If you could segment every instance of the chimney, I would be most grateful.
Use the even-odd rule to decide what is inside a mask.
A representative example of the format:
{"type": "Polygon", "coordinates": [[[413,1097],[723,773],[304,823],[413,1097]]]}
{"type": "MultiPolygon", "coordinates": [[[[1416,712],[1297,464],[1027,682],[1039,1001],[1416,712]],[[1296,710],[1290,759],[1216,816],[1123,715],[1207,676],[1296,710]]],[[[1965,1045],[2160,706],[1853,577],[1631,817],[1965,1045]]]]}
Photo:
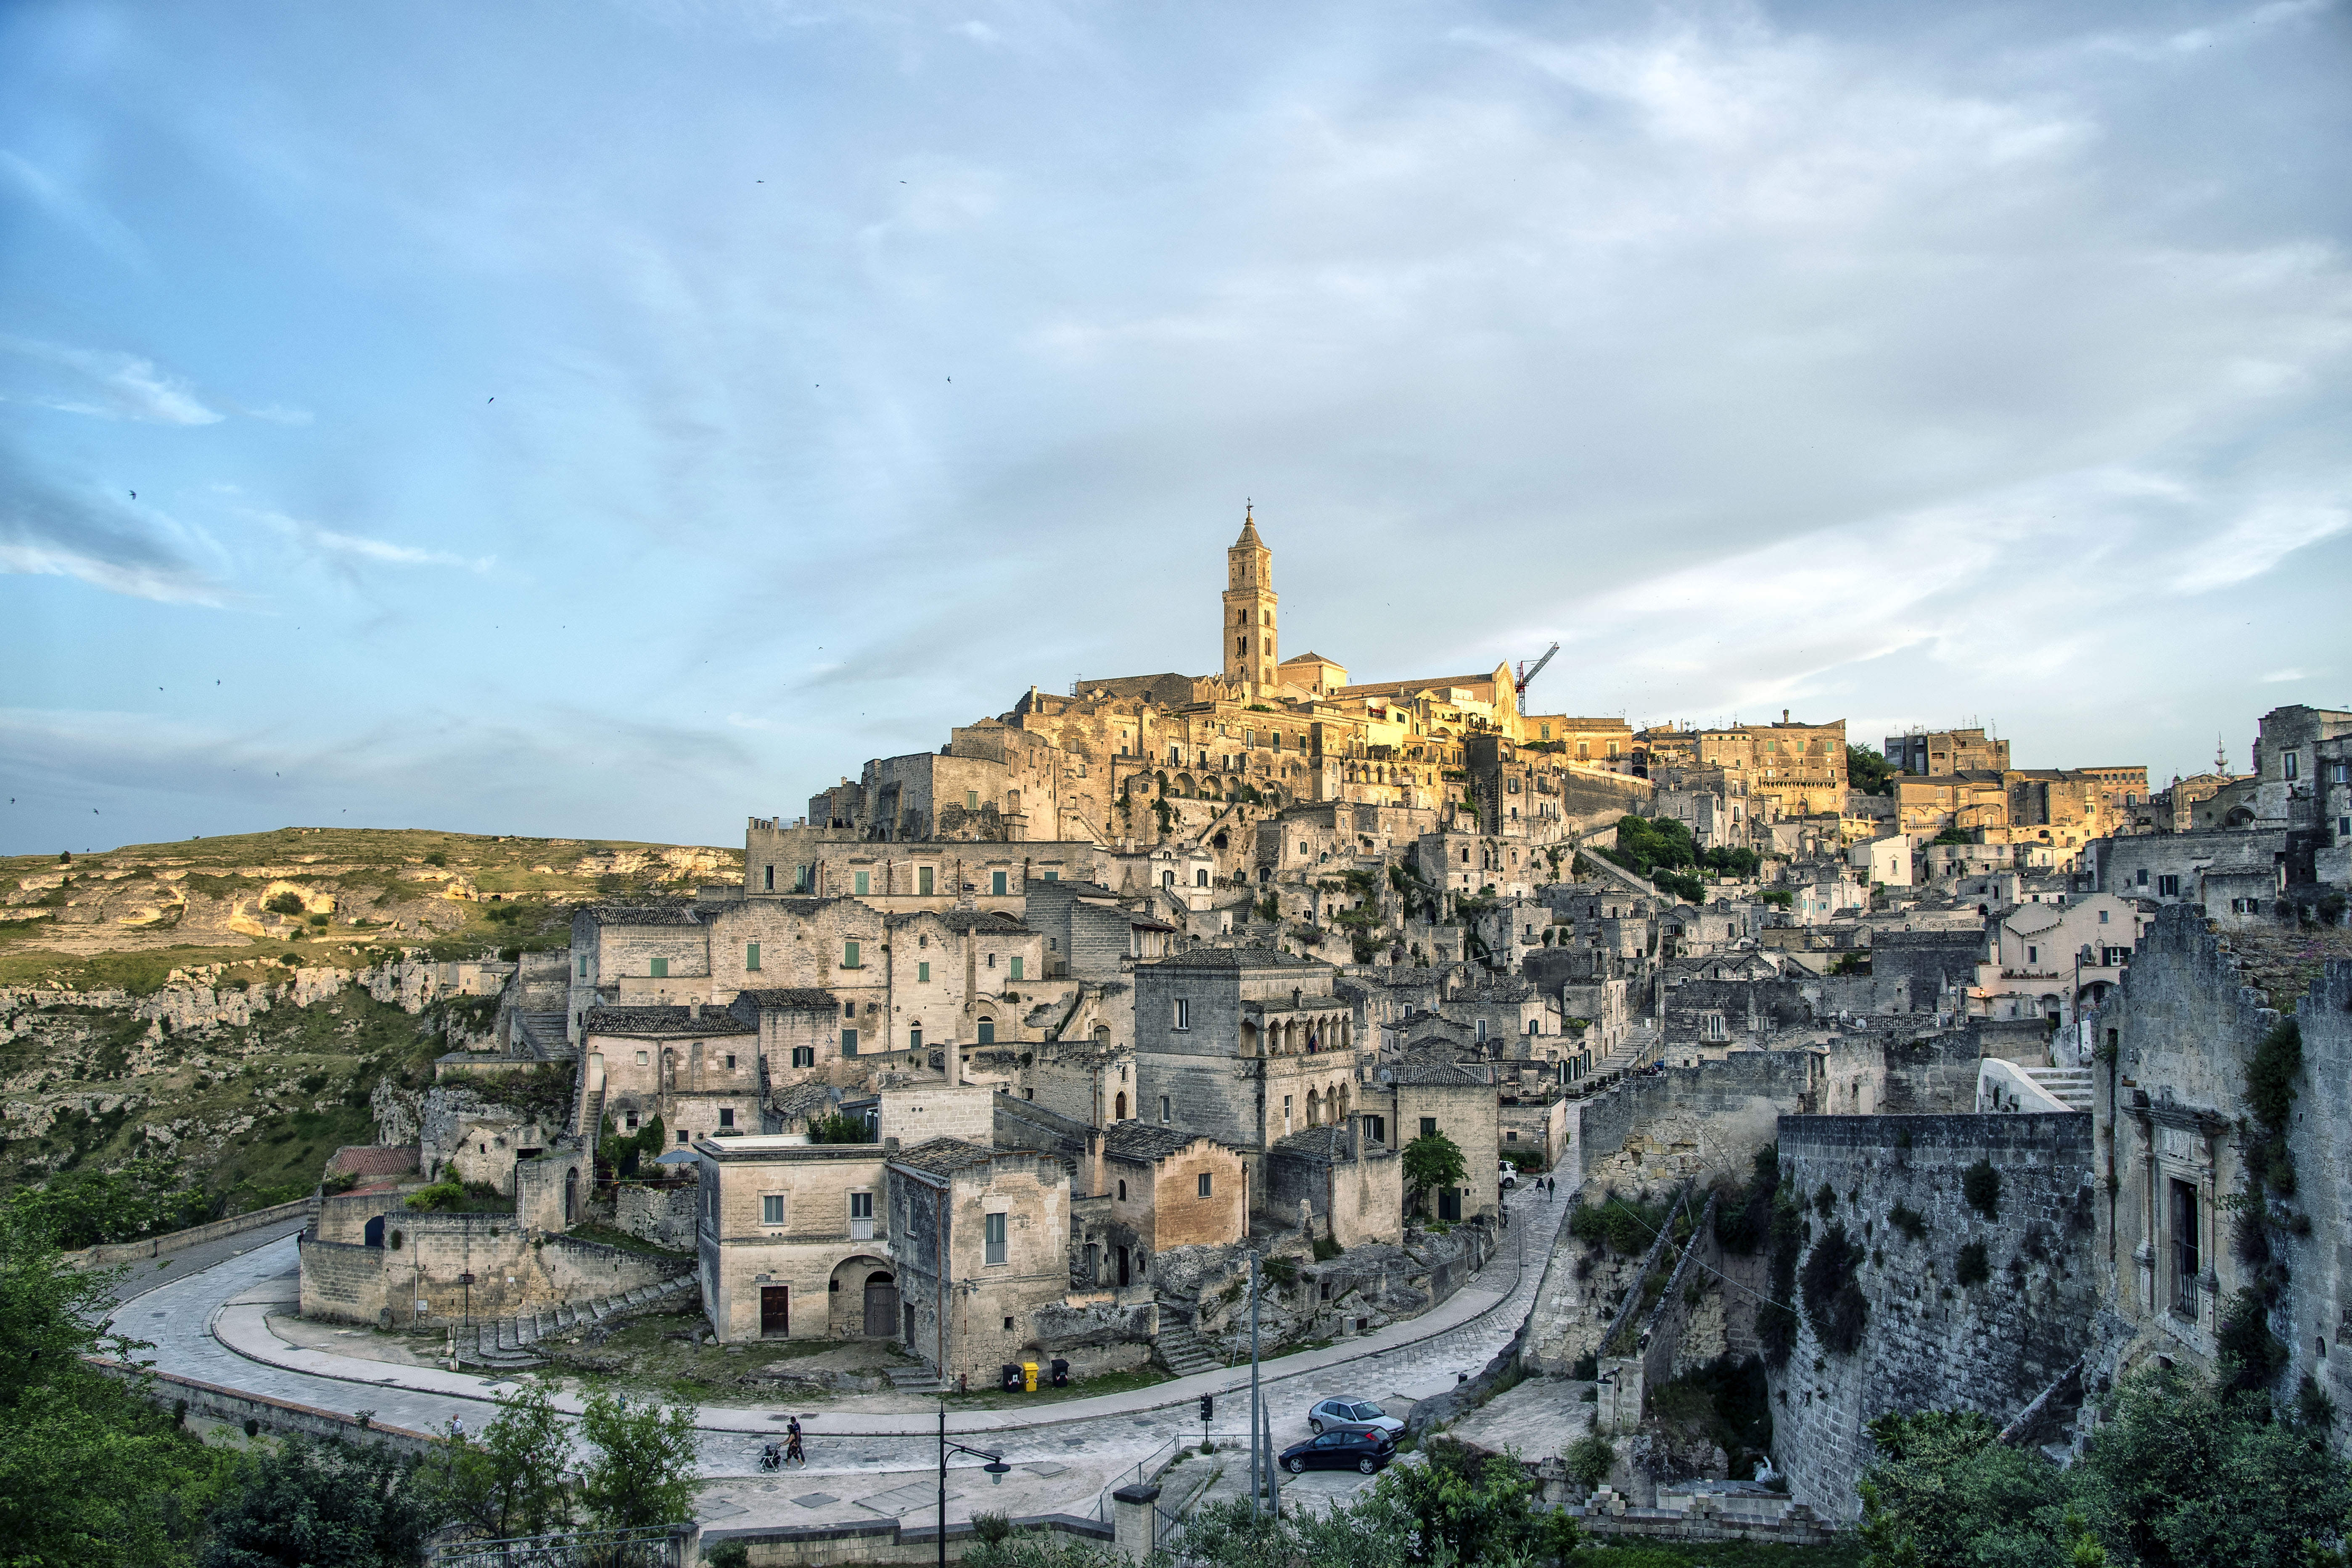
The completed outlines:
{"type": "Polygon", "coordinates": [[[701,1018],[703,1004],[698,999],[691,1002],[689,1005],[689,1015],[692,1021],[699,1022],[701,1018]]]}

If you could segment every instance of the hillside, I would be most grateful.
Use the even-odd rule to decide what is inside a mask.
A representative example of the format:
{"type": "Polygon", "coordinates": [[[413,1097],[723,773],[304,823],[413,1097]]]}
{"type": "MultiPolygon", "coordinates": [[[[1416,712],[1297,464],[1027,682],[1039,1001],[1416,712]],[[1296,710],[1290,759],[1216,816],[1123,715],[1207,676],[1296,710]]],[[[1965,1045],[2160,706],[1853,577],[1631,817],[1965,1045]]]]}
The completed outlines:
{"type": "Polygon", "coordinates": [[[0,858],[0,1190],[59,1173],[113,1168],[140,1156],[178,1161],[184,1180],[203,1183],[214,1207],[235,1212],[307,1193],[334,1146],[373,1140],[369,1101],[380,1081],[421,1085],[434,1058],[488,1020],[489,999],[456,994],[454,962],[564,945],[574,904],[614,894],[677,893],[740,878],[737,849],[400,831],[289,828],[272,833],[136,846],[89,856],[0,858]]]}

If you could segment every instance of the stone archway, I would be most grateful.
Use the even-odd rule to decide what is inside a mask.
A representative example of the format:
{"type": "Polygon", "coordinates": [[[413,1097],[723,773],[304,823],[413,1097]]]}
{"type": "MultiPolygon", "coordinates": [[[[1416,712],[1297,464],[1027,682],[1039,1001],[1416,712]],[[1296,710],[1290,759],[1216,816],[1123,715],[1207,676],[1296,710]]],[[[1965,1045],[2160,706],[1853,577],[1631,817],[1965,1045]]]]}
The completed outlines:
{"type": "Polygon", "coordinates": [[[896,1338],[900,1316],[895,1270],[887,1258],[861,1253],[836,1265],[828,1282],[828,1335],[833,1338],[896,1338]]]}
{"type": "Polygon", "coordinates": [[[1121,1090],[1115,1094],[1113,1121],[1128,1120],[1128,1100],[1125,1091],[1121,1090]]]}

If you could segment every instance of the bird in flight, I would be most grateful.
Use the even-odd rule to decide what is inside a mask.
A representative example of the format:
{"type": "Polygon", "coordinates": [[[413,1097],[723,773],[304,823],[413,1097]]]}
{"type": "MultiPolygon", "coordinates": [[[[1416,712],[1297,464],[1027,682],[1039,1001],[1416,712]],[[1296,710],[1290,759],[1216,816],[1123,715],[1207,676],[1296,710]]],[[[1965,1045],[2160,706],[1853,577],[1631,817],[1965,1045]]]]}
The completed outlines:
{"type": "Polygon", "coordinates": [[[135,500],[137,497],[135,489],[129,490],[130,499],[135,500]]]}

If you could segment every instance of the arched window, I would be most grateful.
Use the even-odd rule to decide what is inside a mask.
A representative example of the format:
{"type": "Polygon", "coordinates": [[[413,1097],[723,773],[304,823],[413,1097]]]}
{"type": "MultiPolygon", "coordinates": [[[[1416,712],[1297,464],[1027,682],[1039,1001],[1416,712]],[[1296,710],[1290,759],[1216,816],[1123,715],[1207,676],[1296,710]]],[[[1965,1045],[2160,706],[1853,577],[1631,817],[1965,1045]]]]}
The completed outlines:
{"type": "Polygon", "coordinates": [[[1114,1121],[1122,1121],[1128,1119],[1127,1097],[1123,1090],[1116,1094],[1114,1103],[1114,1121]]]}

